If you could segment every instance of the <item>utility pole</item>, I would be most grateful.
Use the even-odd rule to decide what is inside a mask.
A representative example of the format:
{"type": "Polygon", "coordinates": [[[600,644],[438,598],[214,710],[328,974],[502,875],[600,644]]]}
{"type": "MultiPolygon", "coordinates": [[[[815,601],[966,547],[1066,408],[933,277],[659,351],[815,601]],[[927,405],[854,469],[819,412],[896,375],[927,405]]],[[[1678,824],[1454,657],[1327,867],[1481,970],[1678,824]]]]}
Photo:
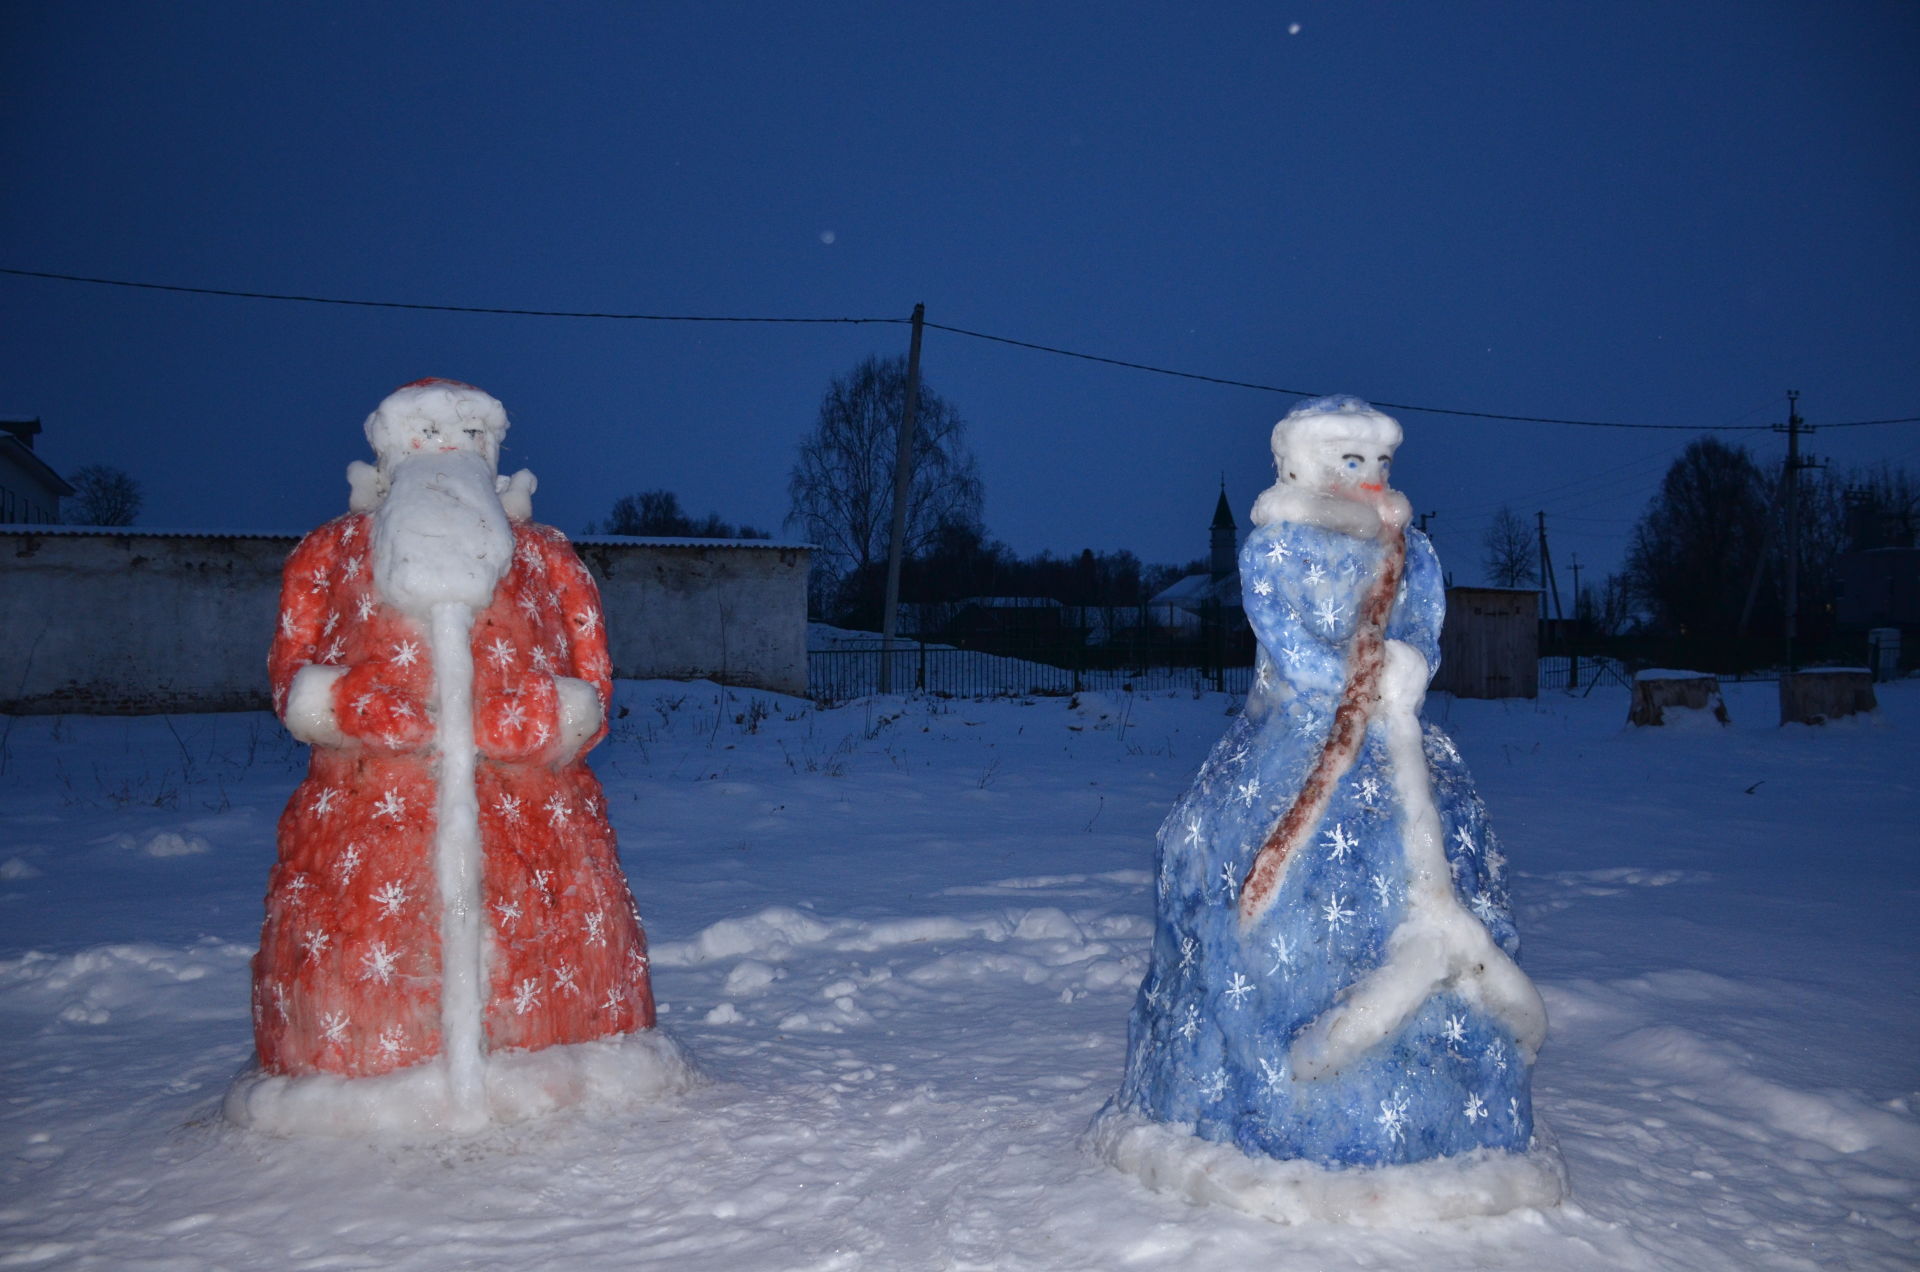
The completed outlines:
{"type": "MultiPolygon", "coordinates": [[[[1544,518],[1544,511],[1537,511],[1539,551],[1539,565],[1543,587],[1551,594],[1554,618],[1562,620],[1563,616],[1557,584],[1551,561],[1544,518]]],[[[1544,613],[1546,592],[1543,592],[1542,608],[1544,613]]]]}
{"type": "Polygon", "coordinates": [[[1579,686],[1579,656],[1577,642],[1581,621],[1581,594],[1579,580],[1581,566],[1575,553],[1570,556],[1570,567],[1573,573],[1575,609],[1574,622],[1569,631],[1570,670],[1568,686],[1570,690],[1579,686]]]}
{"type": "Polygon", "coordinates": [[[891,692],[900,580],[908,515],[908,500],[912,467],[912,449],[915,429],[924,315],[924,304],[916,303],[913,313],[905,397],[896,446],[891,527],[882,619],[883,648],[878,687],[883,695],[891,692]]]}
{"type": "Polygon", "coordinates": [[[1799,516],[1797,488],[1799,468],[1813,465],[1812,459],[1802,460],[1799,453],[1799,442],[1802,431],[1810,432],[1797,412],[1798,391],[1788,390],[1789,418],[1784,430],[1787,434],[1788,448],[1785,471],[1785,529],[1786,537],[1784,637],[1786,670],[1790,673],[1798,670],[1795,644],[1797,635],[1799,516]]]}

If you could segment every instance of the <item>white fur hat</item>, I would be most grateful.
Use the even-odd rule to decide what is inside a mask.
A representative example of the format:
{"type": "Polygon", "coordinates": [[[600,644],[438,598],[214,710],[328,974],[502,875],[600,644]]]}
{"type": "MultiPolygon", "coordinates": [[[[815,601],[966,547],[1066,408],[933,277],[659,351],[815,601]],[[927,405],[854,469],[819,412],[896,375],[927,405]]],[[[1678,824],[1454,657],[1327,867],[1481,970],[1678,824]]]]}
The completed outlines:
{"type": "Polygon", "coordinates": [[[483,390],[460,381],[430,377],[404,385],[385,398],[365,422],[365,433],[376,454],[386,459],[402,441],[410,426],[431,422],[451,430],[477,424],[488,431],[495,456],[509,424],[503,404],[483,390]]]}

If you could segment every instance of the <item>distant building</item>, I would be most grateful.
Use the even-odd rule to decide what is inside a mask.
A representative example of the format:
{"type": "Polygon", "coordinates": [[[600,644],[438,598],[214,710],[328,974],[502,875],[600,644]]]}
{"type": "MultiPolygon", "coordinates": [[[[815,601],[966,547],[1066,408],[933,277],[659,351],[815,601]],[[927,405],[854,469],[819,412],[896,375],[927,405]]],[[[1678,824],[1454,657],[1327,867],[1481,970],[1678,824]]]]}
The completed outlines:
{"type": "Polygon", "coordinates": [[[1841,554],[1838,560],[1840,585],[1835,614],[1839,625],[1846,628],[1900,627],[1909,631],[1920,625],[1920,547],[1883,547],[1841,554]]]}
{"type": "Polygon", "coordinates": [[[1154,622],[1172,631],[1198,633],[1209,622],[1221,622],[1235,629],[1244,625],[1237,561],[1238,548],[1236,523],[1228,502],[1223,482],[1210,528],[1209,570],[1205,573],[1186,575],[1150,598],[1149,607],[1154,622]]]}
{"type": "Polygon", "coordinates": [[[39,419],[0,419],[0,523],[58,523],[60,519],[59,500],[75,493],[74,488],[34,453],[34,439],[43,430],[39,419]]]}

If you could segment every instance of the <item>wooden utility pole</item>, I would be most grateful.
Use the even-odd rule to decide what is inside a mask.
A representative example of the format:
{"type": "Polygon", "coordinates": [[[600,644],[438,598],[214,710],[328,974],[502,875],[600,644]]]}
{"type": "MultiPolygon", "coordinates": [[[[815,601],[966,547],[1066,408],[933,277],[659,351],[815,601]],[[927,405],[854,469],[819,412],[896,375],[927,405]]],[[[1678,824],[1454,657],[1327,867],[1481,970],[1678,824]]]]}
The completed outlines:
{"type": "Polygon", "coordinates": [[[1570,671],[1568,685],[1569,689],[1577,688],[1579,681],[1579,656],[1577,642],[1580,630],[1581,618],[1581,594],[1579,580],[1581,566],[1575,553],[1570,556],[1570,566],[1573,576],[1573,588],[1575,604],[1574,622],[1569,630],[1570,671]]]}
{"type": "Polygon", "coordinates": [[[1788,446],[1785,474],[1785,532],[1786,536],[1784,636],[1786,668],[1788,672],[1798,671],[1796,650],[1798,593],[1797,588],[1799,533],[1797,482],[1798,471],[1804,464],[1799,455],[1799,441],[1804,422],[1797,412],[1798,391],[1789,390],[1789,417],[1786,427],[1788,446]]]}
{"type": "Polygon", "coordinates": [[[912,473],[912,449],[915,429],[924,315],[924,304],[916,303],[913,312],[905,397],[896,445],[892,515],[882,622],[883,648],[878,687],[882,694],[893,692],[892,675],[900,579],[907,526],[909,493],[912,473]]]}

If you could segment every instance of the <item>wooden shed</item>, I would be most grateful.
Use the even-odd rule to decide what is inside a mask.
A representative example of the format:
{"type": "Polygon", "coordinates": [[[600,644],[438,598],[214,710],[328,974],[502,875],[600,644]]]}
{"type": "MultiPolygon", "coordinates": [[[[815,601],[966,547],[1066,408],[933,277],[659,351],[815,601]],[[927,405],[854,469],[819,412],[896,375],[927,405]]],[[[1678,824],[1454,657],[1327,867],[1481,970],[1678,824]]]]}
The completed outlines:
{"type": "Polygon", "coordinates": [[[1441,665],[1430,688],[1466,698],[1535,698],[1538,692],[1539,594],[1536,589],[1450,587],[1446,591],[1447,612],[1441,638],[1441,665]]]}

